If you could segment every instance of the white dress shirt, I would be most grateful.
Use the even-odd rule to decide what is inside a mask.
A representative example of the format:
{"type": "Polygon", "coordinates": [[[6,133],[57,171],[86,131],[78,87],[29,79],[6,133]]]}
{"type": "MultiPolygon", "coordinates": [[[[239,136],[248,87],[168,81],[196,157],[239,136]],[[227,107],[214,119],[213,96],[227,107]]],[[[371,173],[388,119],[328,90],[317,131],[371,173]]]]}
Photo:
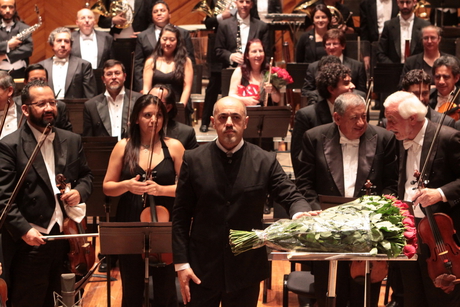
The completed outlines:
{"type": "Polygon", "coordinates": [[[60,59],[55,56],[53,58],[53,65],[52,69],[53,83],[54,91],[57,99],[63,99],[65,96],[65,86],[68,68],[68,62],[69,58],[61,59],[60,59]]]}
{"type": "Polygon", "coordinates": [[[344,180],[344,191],[345,197],[353,197],[354,195],[357,173],[358,168],[359,148],[360,139],[350,140],[341,132],[339,127],[341,149],[342,149],[343,168],[344,180]]]}
{"type": "MultiPolygon", "coordinates": [[[[439,111],[439,108],[445,104],[447,102],[448,102],[451,97],[451,95],[449,94],[446,96],[441,95],[438,90],[437,103],[435,109],[435,111],[439,111]]],[[[453,92],[457,91],[456,90],[456,87],[454,87],[453,92]]]]}
{"type": "Polygon", "coordinates": [[[384,25],[384,22],[389,20],[391,19],[392,5],[392,1],[390,0],[376,0],[377,17],[377,21],[379,37],[382,33],[384,25]]]}
{"type": "Polygon", "coordinates": [[[240,24],[240,33],[242,48],[242,53],[244,53],[248,40],[250,28],[250,15],[249,15],[244,19],[241,18],[237,12],[237,19],[240,24]]]}
{"type": "Polygon", "coordinates": [[[83,59],[91,63],[93,69],[97,69],[97,60],[98,62],[97,56],[98,54],[97,39],[95,31],[93,30],[91,34],[87,36],[80,31],[80,45],[81,55],[82,59],[83,59]]]}
{"type": "Polygon", "coordinates": [[[111,125],[111,135],[119,140],[121,139],[122,122],[123,114],[123,106],[124,102],[125,88],[123,87],[122,89],[115,99],[115,100],[111,97],[107,90],[106,90],[104,94],[106,98],[109,112],[109,116],[111,125]]]}
{"type": "Polygon", "coordinates": [[[400,30],[401,36],[400,34],[401,42],[401,63],[405,63],[405,48],[406,40],[409,40],[409,45],[411,40],[412,35],[412,31],[414,19],[414,14],[413,14],[406,20],[405,20],[400,16],[399,15],[400,21],[400,30]]]}
{"type": "MultiPolygon", "coordinates": [[[[15,104],[12,99],[9,107],[7,111],[6,118],[3,128],[1,132],[0,139],[1,139],[7,135],[8,135],[17,130],[18,121],[16,108],[16,104],[15,104]]],[[[4,113],[5,113],[4,109],[0,110],[0,122],[3,121],[4,113]]]]}
{"type": "MultiPolygon", "coordinates": [[[[48,235],[56,223],[60,226],[60,230],[62,233],[63,217],[63,213],[58,201],[57,196],[60,192],[55,183],[56,182],[55,165],[55,158],[53,144],[54,136],[54,132],[51,132],[47,137],[45,141],[40,149],[46,168],[54,194],[55,202],[55,209],[47,229],[31,223],[32,227],[36,229],[40,232],[48,235]]],[[[30,125],[29,126],[38,144],[42,133],[30,125]]]]}

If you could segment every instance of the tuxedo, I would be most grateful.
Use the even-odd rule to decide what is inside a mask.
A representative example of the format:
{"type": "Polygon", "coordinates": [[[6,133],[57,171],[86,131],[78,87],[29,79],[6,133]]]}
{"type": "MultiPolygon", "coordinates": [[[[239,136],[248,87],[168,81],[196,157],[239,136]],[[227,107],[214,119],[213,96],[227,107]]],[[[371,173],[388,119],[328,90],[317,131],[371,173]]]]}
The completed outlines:
{"type": "MultiPolygon", "coordinates": [[[[83,113],[83,136],[112,136],[112,129],[107,98],[104,93],[98,95],[91,99],[85,102],[83,113]]],[[[128,113],[131,113],[134,104],[137,99],[142,96],[140,93],[132,92],[132,99],[130,109],[128,112],[130,102],[129,104],[130,90],[126,89],[123,101],[122,122],[122,130],[120,135],[123,135],[126,129],[128,120],[128,113]]]]}
{"type": "MultiPolygon", "coordinates": [[[[352,82],[355,86],[356,90],[367,92],[367,76],[364,65],[363,63],[345,56],[343,56],[343,65],[351,69],[351,76],[352,82]]],[[[318,72],[318,68],[319,60],[308,65],[305,78],[304,83],[301,90],[302,96],[307,97],[310,95],[310,92],[316,90],[316,77],[318,72]]]]}
{"type": "Polygon", "coordinates": [[[296,63],[312,63],[321,59],[322,57],[327,55],[321,41],[322,52],[318,53],[317,50],[315,38],[315,29],[310,29],[312,30],[307,31],[301,35],[297,43],[296,50],[296,63]]]}
{"type": "MultiPolygon", "coordinates": [[[[401,63],[401,53],[401,45],[400,22],[400,18],[399,16],[385,22],[384,26],[377,50],[377,59],[379,63],[401,63]]],[[[410,55],[414,55],[423,52],[422,35],[421,28],[431,25],[429,22],[415,16],[414,19],[410,44],[410,55]]]]}
{"type": "MultiPolygon", "coordinates": [[[[155,24],[150,24],[148,28],[137,36],[134,65],[135,65],[135,77],[134,81],[135,85],[134,89],[137,91],[141,91],[143,88],[143,73],[145,61],[152,55],[156,45],[157,45],[157,42],[155,34],[155,24]]],[[[178,29],[185,44],[187,51],[188,56],[191,60],[194,65],[196,64],[194,50],[190,35],[188,31],[182,28],[178,27],[178,29]]]]}
{"type": "MultiPolygon", "coordinates": [[[[58,113],[55,122],[54,126],[57,128],[63,129],[65,130],[72,131],[72,125],[69,120],[66,105],[64,102],[58,100],[57,103],[57,109],[58,113]]],[[[13,100],[16,106],[16,114],[18,114],[17,119],[18,124],[19,126],[21,120],[22,110],[21,108],[22,104],[21,96],[14,96],[13,100]]],[[[23,117],[22,122],[23,126],[26,121],[26,117],[23,117]]]]}
{"type": "MultiPolygon", "coordinates": [[[[96,82],[91,65],[92,64],[78,57],[70,55],[69,57],[67,74],[65,84],[65,98],[92,98],[97,95],[97,87],[96,82]]],[[[48,84],[54,92],[53,77],[53,57],[52,57],[39,62],[48,72],[48,84]]]]}
{"type": "MultiPolygon", "coordinates": [[[[230,55],[236,52],[237,48],[237,44],[236,40],[237,34],[238,23],[236,15],[224,20],[220,23],[217,31],[215,43],[215,50],[216,56],[219,62],[223,63],[223,68],[226,68],[230,66],[230,55]]],[[[266,46],[269,46],[269,33],[267,24],[250,16],[250,23],[248,41],[257,38],[261,40],[263,46],[265,46],[265,52],[267,59],[270,55],[272,50],[267,50],[266,46]]]]}
{"type": "MultiPolygon", "coordinates": [[[[427,181],[426,188],[440,188],[446,197],[447,202],[440,202],[431,206],[433,213],[445,213],[452,219],[453,225],[457,232],[457,240],[460,226],[460,131],[448,127],[442,126],[437,139],[435,140],[432,153],[428,160],[427,167],[425,172],[427,181]]],[[[401,265],[401,275],[403,279],[404,289],[404,305],[411,306],[427,306],[431,307],[440,306],[456,306],[460,300],[460,287],[457,285],[452,293],[448,295],[438,288],[435,288],[432,281],[428,275],[426,260],[430,252],[425,244],[421,241],[418,242],[420,250],[418,257],[417,262],[410,265],[401,265]]],[[[437,125],[428,120],[421,153],[419,171],[427,158],[430,145],[432,144],[437,125]]],[[[405,192],[407,151],[404,148],[401,141],[399,148],[400,163],[398,189],[401,199],[405,192]]]]}
{"type": "MultiPolygon", "coordinates": [[[[60,281],[65,250],[66,240],[59,240],[47,243],[38,247],[29,246],[20,238],[32,228],[31,223],[41,227],[47,228],[55,211],[55,193],[52,187],[55,183],[54,179],[50,179],[40,150],[30,169],[27,173],[9,212],[2,230],[2,240],[3,246],[9,246],[4,251],[4,271],[9,281],[13,275],[10,285],[10,300],[13,305],[22,306],[52,306],[52,291],[60,292],[60,281]]],[[[81,137],[69,131],[54,128],[55,136],[52,145],[54,150],[55,174],[63,174],[73,189],[79,192],[82,202],[87,201],[92,189],[92,175],[85,158],[82,146],[81,137]]],[[[0,185],[3,192],[0,196],[0,210],[4,209],[37,143],[30,126],[26,124],[0,141],[0,162],[2,169],[0,176],[0,185]]],[[[51,234],[59,234],[59,226],[52,229],[51,234]]],[[[67,215],[63,209],[64,218],[67,215]]]]}
{"type": "MultiPolygon", "coordinates": [[[[436,89],[430,93],[429,99],[429,105],[433,110],[436,108],[437,104],[438,94],[438,90],[436,89]]],[[[454,102],[456,105],[460,105],[460,94],[454,102]]],[[[457,87],[458,89],[458,86],[457,87]]]]}
{"type": "Polygon", "coordinates": [[[296,178],[300,169],[300,163],[298,157],[301,151],[302,147],[302,141],[304,133],[310,129],[317,126],[333,122],[332,116],[329,107],[327,100],[324,99],[319,102],[300,109],[296,112],[295,117],[294,127],[292,132],[291,141],[291,159],[294,171],[296,178]]]}
{"type": "MultiPolygon", "coordinates": [[[[153,0],[135,0],[133,9],[134,13],[132,25],[134,32],[140,32],[145,30],[149,25],[152,21],[152,16],[153,0]]],[[[112,26],[112,17],[105,17],[101,15],[98,22],[98,26],[102,28],[111,28],[110,33],[112,34],[116,33],[117,34],[123,30],[112,26]]],[[[108,10],[110,5],[114,0],[103,0],[103,3],[108,10]]]]}
{"type": "MultiPolygon", "coordinates": [[[[291,218],[296,212],[310,211],[310,206],[299,193],[277,161],[275,154],[267,152],[255,145],[245,142],[242,148],[229,157],[217,147],[216,142],[212,142],[185,152],[178,183],[172,221],[174,263],[189,263],[195,274],[200,278],[202,287],[216,292],[220,291],[233,292],[255,285],[259,286],[260,281],[269,276],[268,268],[267,253],[265,248],[254,249],[237,256],[233,255],[230,249],[228,238],[230,229],[246,230],[261,229],[262,225],[263,209],[268,193],[289,211],[291,218]]],[[[192,304],[195,296],[192,290],[192,304]]],[[[247,303],[240,306],[248,306],[247,303]]]]}
{"type": "MultiPolygon", "coordinates": [[[[372,42],[379,40],[377,9],[376,1],[380,0],[365,0],[360,3],[360,34],[361,40],[372,42]]],[[[392,0],[392,7],[391,18],[397,17],[399,10],[396,0],[392,0]]]]}
{"type": "MultiPolygon", "coordinates": [[[[113,58],[112,53],[112,49],[113,37],[107,33],[99,31],[94,30],[95,35],[97,43],[97,68],[103,68],[105,62],[109,59],[113,58]]],[[[80,31],[76,31],[72,32],[72,44],[71,55],[82,58],[81,52],[80,37],[80,31]]]]}
{"type": "MultiPolygon", "coordinates": [[[[302,144],[302,151],[299,158],[301,165],[296,181],[297,186],[315,210],[320,209],[318,195],[345,196],[344,187],[344,171],[339,129],[335,122],[310,129],[304,134],[302,144]]],[[[397,143],[393,134],[380,127],[368,125],[366,131],[360,138],[358,164],[358,168],[353,197],[365,195],[364,184],[369,179],[375,187],[371,192],[378,195],[387,194],[394,194],[397,190],[397,143]]]]}
{"type": "Polygon", "coordinates": [[[193,149],[199,146],[197,142],[194,128],[192,127],[176,121],[173,119],[169,119],[166,129],[166,136],[172,138],[179,140],[182,144],[186,150],[193,149]]]}
{"type": "Polygon", "coordinates": [[[0,28],[0,54],[6,54],[8,58],[10,63],[14,63],[21,60],[24,60],[26,66],[23,67],[21,75],[15,75],[14,71],[11,73],[14,78],[23,78],[24,74],[23,70],[29,63],[29,57],[32,56],[33,50],[33,44],[32,35],[23,41],[18,47],[11,51],[7,53],[8,42],[13,36],[17,35],[21,32],[30,27],[24,23],[20,21],[16,21],[8,33],[4,28],[0,28]]]}

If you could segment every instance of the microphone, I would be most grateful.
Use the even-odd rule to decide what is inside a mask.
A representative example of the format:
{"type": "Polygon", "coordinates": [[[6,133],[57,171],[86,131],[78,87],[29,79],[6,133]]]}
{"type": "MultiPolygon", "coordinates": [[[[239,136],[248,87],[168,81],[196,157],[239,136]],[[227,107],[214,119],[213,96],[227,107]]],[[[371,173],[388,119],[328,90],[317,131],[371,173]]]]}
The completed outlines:
{"type": "Polygon", "coordinates": [[[63,307],[70,307],[74,306],[75,302],[75,274],[73,273],[67,273],[65,274],[61,274],[61,290],[63,307]]]}

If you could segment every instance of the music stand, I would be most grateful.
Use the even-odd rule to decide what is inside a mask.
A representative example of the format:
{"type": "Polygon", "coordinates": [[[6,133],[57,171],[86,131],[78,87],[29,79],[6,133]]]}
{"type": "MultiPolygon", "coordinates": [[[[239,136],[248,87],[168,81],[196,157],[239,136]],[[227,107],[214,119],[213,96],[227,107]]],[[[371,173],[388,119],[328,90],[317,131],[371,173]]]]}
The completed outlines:
{"type": "Polygon", "coordinates": [[[244,138],[257,138],[260,147],[262,138],[286,137],[291,115],[290,107],[286,106],[271,106],[269,107],[247,107],[247,114],[249,117],[248,125],[244,132],[244,138]]]}
{"type": "MultiPolygon", "coordinates": [[[[145,291],[144,295],[145,302],[145,306],[149,306],[149,291],[148,287],[149,271],[149,253],[172,253],[171,222],[161,223],[132,222],[116,223],[101,222],[99,232],[101,253],[106,255],[123,254],[144,254],[145,264],[145,291]],[[117,245],[112,243],[117,241],[117,245]]],[[[110,278],[107,274],[107,306],[110,307],[111,303],[110,288],[110,278]]]]}

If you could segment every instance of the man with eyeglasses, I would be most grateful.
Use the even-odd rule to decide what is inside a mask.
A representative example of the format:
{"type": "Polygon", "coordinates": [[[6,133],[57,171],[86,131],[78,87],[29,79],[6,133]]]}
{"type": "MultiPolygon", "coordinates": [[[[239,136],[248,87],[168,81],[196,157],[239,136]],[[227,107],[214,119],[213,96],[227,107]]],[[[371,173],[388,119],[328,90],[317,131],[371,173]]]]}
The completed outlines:
{"type": "MultiPolygon", "coordinates": [[[[356,90],[363,92],[362,94],[365,95],[367,84],[367,77],[363,63],[348,57],[344,56],[343,52],[346,47],[346,40],[345,33],[338,29],[329,29],[323,37],[323,44],[328,55],[338,57],[343,65],[347,66],[351,71],[350,76],[354,85],[356,86],[356,90]]],[[[302,95],[309,96],[308,93],[316,90],[316,85],[315,78],[318,73],[318,65],[321,60],[312,63],[308,66],[302,89],[302,95]]]]}
{"type": "Polygon", "coordinates": [[[415,16],[414,11],[417,0],[398,0],[397,2],[400,12],[399,16],[393,18],[385,22],[377,51],[377,59],[379,63],[404,63],[407,56],[418,54],[423,52],[421,29],[431,24],[427,21],[415,16]],[[408,55],[406,52],[406,44],[408,48],[408,55]]]}
{"type": "Polygon", "coordinates": [[[122,139],[127,131],[128,115],[131,112],[135,102],[142,94],[124,88],[124,84],[126,77],[125,67],[120,61],[111,59],[104,63],[102,79],[106,88],[105,92],[85,102],[83,114],[84,121],[83,126],[83,136],[113,136],[122,139]]]}
{"type": "Polygon", "coordinates": [[[425,71],[429,75],[434,85],[434,79],[432,73],[432,67],[436,59],[440,58],[439,57],[447,54],[439,50],[439,45],[441,41],[441,28],[434,26],[430,25],[422,28],[422,36],[423,52],[409,57],[406,60],[404,64],[401,78],[408,72],[414,69],[420,70],[421,69],[425,71]]]}
{"type": "MultiPolygon", "coordinates": [[[[31,64],[25,69],[24,74],[24,84],[37,80],[42,81],[46,83],[48,82],[48,73],[46,69],[40,64],[31,64]]],[[[72,125],[69,120],[66,105],[63,101],[57,101],[57,108],[58,112],[54,126],[62,129],[72,131],[72,125]]],[[[16,114],[17,114],[15,123],[18,125],[11,127],[11,132],[16,130],[19,126],[25,124],[25,118],[21,110],[22,104],[22,100],[20,95],[11,98],[16,106],[16,114]]],[[[8,121],[9,116],[13,116],[10,111],[8,114],[7,121],[8,121]]],[[[0,80],[2,80],[1,76],[0,80]]],[[[14,89],[14,82],[13,87],[14,89]]]]}
{"type": "Polygon", "coordinates": [[[113,37],[107,33],[94,30],[95,20],[94,14],[90,9],[84,8],[77,12],[76,24],[80,30],[72,32],[72,37],[73,43],[71,51],[71,55],[79,57],[91,63],[93,69],[102,68],[106,60],[112,58],[112,52],[111,50],[113,41],[113,37]]]}
{"type": "Polygon", "coordinates": [[[0,175],[0,185],[2,192],[0,196],[0,211],[4,210],[12,195],[14,189],[47,125],[51,123],[51,131],[44,141],[30,169],[26,174],[2,228],[2,245],[9,248],[4,249],[4,275],[9,283],[9,302],[14,306],[35,306],[39,307],[54,306],[53,292],[61,293],[60,279],[64,269],[64,260],[69,249],[68,240],[45,241],[45,235],[63,235],[63,220],[71,215],[78,220],[85,214],[75,215],[71,214],[74,208],[87,200],[92,190],[92,176],[83,152],[81,137],[72,132],[53,127],[58,113],[53,90],[43,81],[36,80],[28,83],[22,91],[22,110],[26,118],[26,123],[17,130],[0,141],[0,164],[2,168],[0,175]],[[56,186],[56,177],[59,173],[64,175],[69,186],[69,191],[62,194],[56,186]]]}

